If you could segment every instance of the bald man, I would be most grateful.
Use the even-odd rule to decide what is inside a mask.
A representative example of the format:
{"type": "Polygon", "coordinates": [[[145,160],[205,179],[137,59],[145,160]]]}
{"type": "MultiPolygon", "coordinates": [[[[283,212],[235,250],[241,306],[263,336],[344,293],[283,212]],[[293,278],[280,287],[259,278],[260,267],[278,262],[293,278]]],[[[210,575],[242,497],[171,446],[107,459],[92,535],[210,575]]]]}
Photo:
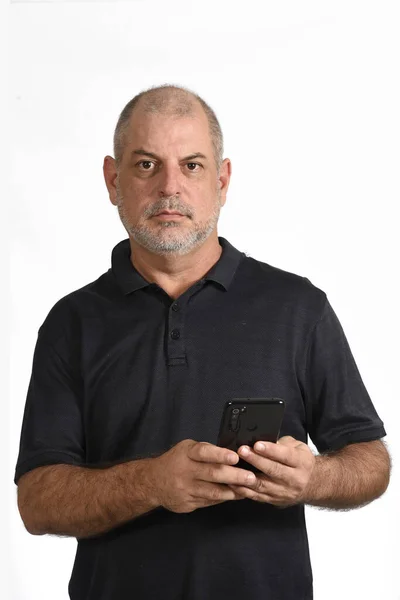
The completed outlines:
{"type": "Polygon", "coordinates": [[[68,592],[72,600],[221,600],[312,600],[312,575],[304,514],[305,504],[340,510],[362,506],[383,494],[389,483],[390,458],[382,438],[387,434],[364,386],[342,328],[324,292],[303,278],[248,257],[217,234],[218,217],[225,203],[231,175],[231,161],[223,156],[223,135],[214,111],[197,95],[177,86],[163,86],[144,91],[125,105],[114,132],[114,157],[104,157],[104,176],[110,198],[129,237],[112,248],[111,267],[96,280],[58,300],[39,329],[22,427],[20,451],[15,472],[20,513],[27,530],[34,535],[50,534],[77,537],[78,547],[68,592]],[[278,442],[239,447],[237,452],[216,445],[223,406],[229,399],[275,397],[284,398],[286,409],[278,442]],[[255,473],[238,466],[239,458],[259,470],[255,473]],[[318,456],[307,446],[307,435],[314,441],[318,456]]]}

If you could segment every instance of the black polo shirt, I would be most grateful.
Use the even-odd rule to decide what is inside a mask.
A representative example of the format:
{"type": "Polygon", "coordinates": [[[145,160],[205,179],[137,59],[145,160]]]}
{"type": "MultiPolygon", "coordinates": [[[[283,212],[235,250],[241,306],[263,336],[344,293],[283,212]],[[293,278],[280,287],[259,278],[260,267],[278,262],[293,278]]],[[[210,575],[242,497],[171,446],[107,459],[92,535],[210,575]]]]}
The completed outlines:
{"type": "MultiPolygon", "coordinates": [[[[59,463],[78,465],[103,466],[162,453],[185,438],[216,443],[223,406],[227,400],[240,397],[281,397],[287,402],[281,434],[306,442],[308,434],[320,452],[342,448],[345,444],[379,439],[387,435],[364,386],[341,327],[325,295],[306,279],[248,257],[220,237],[223,253],[209,273],[174,301],[158,285],[148,283],[131,265],[129,239],[120,242],[112,251],[112,267],[95,281],[57,301],[39,329],[24,416],[15,481],[27,471],[43,465],[59,463]]],[[[161,508],[93,539],[79,539],[69,590],[72,600],[222,600],[312,600],[312,577],[303,505],[282,509],[247,499],[199,509],[187,514],[177,514],[161,508]]]]}

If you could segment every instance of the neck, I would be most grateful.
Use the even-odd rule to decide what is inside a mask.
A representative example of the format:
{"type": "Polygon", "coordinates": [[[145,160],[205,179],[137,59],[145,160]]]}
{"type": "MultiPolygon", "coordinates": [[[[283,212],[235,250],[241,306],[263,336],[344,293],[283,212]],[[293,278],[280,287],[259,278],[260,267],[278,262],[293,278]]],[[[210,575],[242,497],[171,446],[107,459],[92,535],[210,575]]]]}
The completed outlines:
{"type": "Polygon", "coordinates": [[[222,248],[219,243],[216,231],[214,235],[209,236],[204,244],[185,255],[157,255],[152,253],[139,245],[130,237],[131,254],[131,262],[138,272],[150,283],[155,283],[175,299],[205,275],[219,259],[222,253],[222,248]]]}

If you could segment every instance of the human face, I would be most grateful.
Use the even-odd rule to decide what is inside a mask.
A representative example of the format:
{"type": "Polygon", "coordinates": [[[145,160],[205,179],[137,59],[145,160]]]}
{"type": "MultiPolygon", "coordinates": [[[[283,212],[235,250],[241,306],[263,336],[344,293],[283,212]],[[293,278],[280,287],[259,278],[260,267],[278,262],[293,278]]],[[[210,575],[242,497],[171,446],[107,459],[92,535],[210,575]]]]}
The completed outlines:
{"type": "Polygon", "coordinates": [[[218,174],[206,116],[202,110],[195,110],[192,117],[173,117],[160,114],[145,113],[137,109],[132,115],[122,162],[115,181],[115,192],[112,202],[117,206],[120,218],[130,237],[138,244],[153,253],[161,255],[185,255],[203,244],[216,229],[221,207],[225,204],[230,175],[230,161],[226,158],[218,174]],[[162,210],[177,211],[180,215],[158,215],[162,210]]]}

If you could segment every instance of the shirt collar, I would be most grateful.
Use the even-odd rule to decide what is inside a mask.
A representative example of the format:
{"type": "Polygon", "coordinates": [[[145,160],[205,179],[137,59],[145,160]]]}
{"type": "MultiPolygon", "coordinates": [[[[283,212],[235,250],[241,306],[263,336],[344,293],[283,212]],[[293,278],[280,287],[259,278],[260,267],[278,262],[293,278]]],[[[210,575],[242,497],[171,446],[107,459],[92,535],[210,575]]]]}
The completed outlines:
{"type": "MultiPolygon", "coordinates": [[[[119,287],[125,295],[152,284],[145,279],[135,268],[130,260],[131,252],[130,243],[129,238],[120,242],[113,248],[111,257],[112,271],[119,287]]],[[[221,285],[227,291],[241,260],[246,255],[233,247],[224,237],[217,237],[222,248],[222,252],[219,259],[201,280],[211,280],[221,285]]]]}

